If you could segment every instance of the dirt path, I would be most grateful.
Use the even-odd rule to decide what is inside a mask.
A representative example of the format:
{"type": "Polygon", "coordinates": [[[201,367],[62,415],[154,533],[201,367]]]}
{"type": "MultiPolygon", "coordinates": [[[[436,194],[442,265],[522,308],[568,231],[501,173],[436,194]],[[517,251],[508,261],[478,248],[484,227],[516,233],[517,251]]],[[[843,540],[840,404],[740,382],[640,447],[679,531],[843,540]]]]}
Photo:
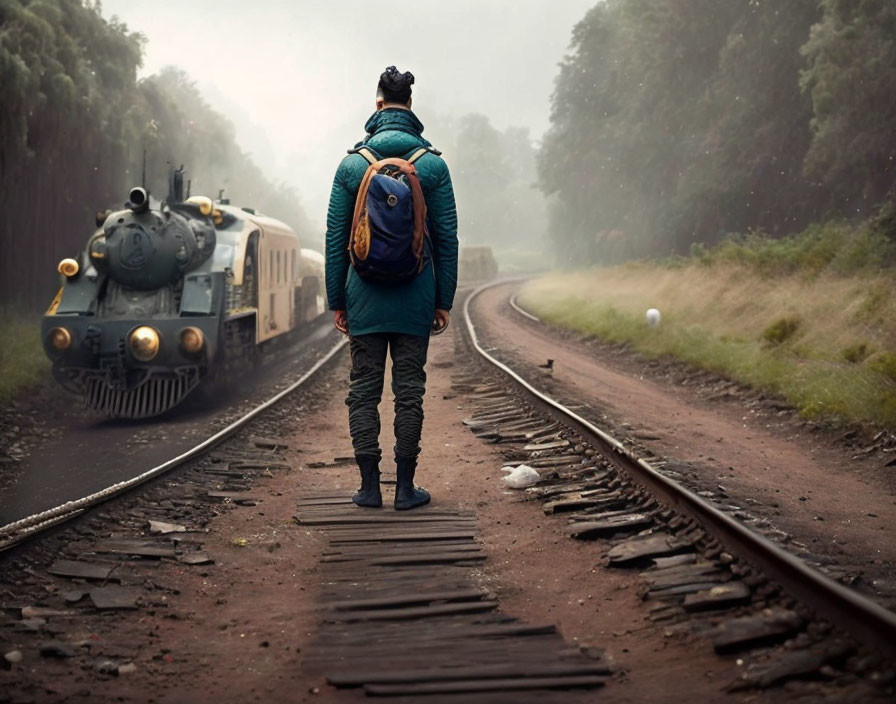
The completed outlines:
{"type": "Polygon", "coordinates": [[[507,358],[527,368],[536,385],[571,403],[587,404],[585,413],[618,436],[647,447],[689,484],[722,502],[742,506],[742,516],[756,519],[756,525],[783,539],[791,549],[823,563],[837,562],[831,572],[855,583],[892,608],[896,605],[896,547],[890,535],[896,524],[896,498],[879,467],[850,458],[854,454],[830,439],[802,430],[791,416],[748,409],[736,395],[726,400],[709,401],[700,397],[698,388],[670,383],[652,366],[632,355],[620,355],[575,341],[544,325],[529,322],[507,304],[514,284],[486,290],[474,303],[474,313],[488,322],[482,326],[485,343],[507,358]],[[554,374],[545,377],[536,366],[554,358],[554,374]]]}
{"type": "MultiPolygon", "coordinates": [[[[74,617],[49,617],[51,632],[80,650],[90,643],[91,659],[102,655],[134,663],[135,671],[117,676],[101,675],[81,658],[51,659],[36,654],[38,640],[7,627],[0,631],[4,653],[15,645],[25,654],[23,662],[0,675],[0,685],[14,683],[16,695],[10,701],[61,702],[179,702],[359,701],[358,692],[336,692],[303,670],[302,661],[317,627],[318,561],[322,545],[319,532],[292,523],[296,501],[308,492],[340,490],[350,494],[357,484],[356,471],[349,463],[317,469],[314,464],[350,454],[344,398],[348,367],[342,362],[324,392],[329,398],[312,409],[288,411],[295,419],[294,450],[286,455],[293,469],[275,472],[252,489],[258,506],[237,506],[222,512],[208,524],[204,548],[215,564],[197,567],[163,559],[152,568],[152,582],[165,588],[151,591],[147,607],[127,612],[97,613],[81,608],[74,617]]],[[[435,507],[474,510],[480,538],[489,556],[476,577],[498,597],[503,612],[527,622],[556,623],[569,644],[601,650],[618,671],[604,690],[588,696],[607,702],[784,702],[790,695],[784,691],[727,695],[721,690],[739,674],[736,659],[716,657],[706,639],[688,634],[669,634],[648,619],[648,609],[639,596],[640,581],[636,574],[606,571],[600,564],[603,549],[598,542],[575,542],[562,535],[563,517],[545,517],[536,503],[523,502],[518,493],[506,491],[499,482],[501,461],[496,447],[477,440],[460,422],[470,413],[470,402],[452,392],[450,374],[456,363],[451,332],[435,342],[430,354],[423,459],[417,480],[433,493],[435,507]]],[[[390,448],[391,413],[386,409],[383,420],[383,447],[390,448]]],[[[61,604],[61,586],[39,601],[48,608],[61,604]]]]}

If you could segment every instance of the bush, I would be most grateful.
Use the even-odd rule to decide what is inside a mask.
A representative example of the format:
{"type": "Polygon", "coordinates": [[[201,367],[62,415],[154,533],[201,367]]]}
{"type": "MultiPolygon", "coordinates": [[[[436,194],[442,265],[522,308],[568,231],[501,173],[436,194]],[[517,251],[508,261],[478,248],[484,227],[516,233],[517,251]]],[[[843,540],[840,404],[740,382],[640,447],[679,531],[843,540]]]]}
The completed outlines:
{"type": "Polygon", "coordinates": [[[728,263],[753,269],[764,276],[781,276],[801,272],[813,277],[827,270],[843,275],[892,266],[896,261],[896,243],[889,235],[885,221],[880,218],[855,226],[839,220],[809,226],[801,233],[788,237],[774,238],[760,231],[751,231],[746,234],[730,235],[714,247],[708,247],[700,243],[691,244],[690,258],[692,262],[710,266],[716,263],[728,263]]]}
{"type": "Polygon", "coordinates": [[[50,364],[43,350],[40,338],[40,319],[36,316],[24,315],[19,307],[3,305],[0,309],[0,314],[6,323],[6,333],[0,346],[0,403],[7,403],[16,399],[50,379],[50,364]]]}
{"type": "Polygon", "coordinates": [[[774,345],[779,345],[792,338],[800,326],[800,320],[794,316],[780,318],[771,324],[763,331],[761,336],[764,341],[774,345]]]}
{"type": "Polygon", "coordinates": [[[862,342],[848,347],[842,350],[843,359],[851,363],[856,364],[862,362],[869,355],[870,351],[866,343],[862,342]]]}
{"type": "Polygon", "coordinates": [[[869,365],[872,370],[887,377],[892,381],[896,381],[896,353],[887,352],[877,355],[871,360],[869,365]]]}

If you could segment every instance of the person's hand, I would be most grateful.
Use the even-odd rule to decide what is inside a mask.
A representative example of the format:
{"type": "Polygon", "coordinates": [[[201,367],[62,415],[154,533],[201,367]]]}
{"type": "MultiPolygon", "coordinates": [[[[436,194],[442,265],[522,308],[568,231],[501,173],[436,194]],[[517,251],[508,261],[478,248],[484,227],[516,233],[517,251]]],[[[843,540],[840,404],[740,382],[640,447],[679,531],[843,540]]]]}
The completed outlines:
{"type": "Polygon", "coordinates": [[[450,321],[450,315],[449,311],[442,309],[436,309],[435,312],[432,328],[433,334],[440,334],[446,329],[450,321]]]}
{"type": "Polygon", "coordinates": [[[334,325],[337,330],[344,334],[348,334],[348,327],[346,310],[336,310],[334,313],[334,325]]]}

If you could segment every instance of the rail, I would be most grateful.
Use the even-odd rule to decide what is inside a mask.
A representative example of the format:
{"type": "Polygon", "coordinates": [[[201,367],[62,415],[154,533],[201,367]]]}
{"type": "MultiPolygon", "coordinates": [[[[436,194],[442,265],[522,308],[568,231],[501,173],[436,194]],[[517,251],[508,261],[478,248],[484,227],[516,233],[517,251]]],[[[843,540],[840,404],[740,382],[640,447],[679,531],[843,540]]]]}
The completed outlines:
{"type": "Polygon", "coordinates": [[[100,503],[157,477],[202,454],[233,434],[253,419],[305,384],[345,346],[347,339],[343,337],[333,347],[296,381],[266,401],[257,406],[218,432],[186,451],[130,479],[113,484],[97,492],[15,521],[0,527],[0,551],[10,548],[26,539],[65,521],[69,520],[100,503]]]}
{"type": "Polygon", "coordinates": [[[482,292],[492,287],[518,281],[518,279],[485,283],[475,289],[464,302],[463,315],[470,341],[475,351],[486,361],[515,383],[529,399],[585,437],[591,437],[602,454],[633,481],[652,493],[661,503],[697,520],[727,548],[761,570],[792,596],[811,608],[815,613],[850,634],[859,641],[875,648],[891,657],[896,657],[896,614],[813,569],[801,560],[722,512],[689,490],[661,473],[606,432],[538,389],[507,365],[494,357],[482,346],[470,313],[471,302],[482,292]]]}

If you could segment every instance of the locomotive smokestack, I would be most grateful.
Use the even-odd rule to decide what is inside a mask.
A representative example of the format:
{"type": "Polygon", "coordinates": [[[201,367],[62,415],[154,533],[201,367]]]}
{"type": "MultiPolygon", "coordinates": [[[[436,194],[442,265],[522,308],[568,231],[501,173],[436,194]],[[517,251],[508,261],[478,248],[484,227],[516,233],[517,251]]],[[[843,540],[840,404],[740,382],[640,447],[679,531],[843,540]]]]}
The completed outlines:
{"type": "Polygon", "coordinates": [[[144,213],[149,209],[149,196],[146,190],[141,187],[136,187],[131,189],[128,196],[129,200],[129,208],[136,214],[144,213]]]}

